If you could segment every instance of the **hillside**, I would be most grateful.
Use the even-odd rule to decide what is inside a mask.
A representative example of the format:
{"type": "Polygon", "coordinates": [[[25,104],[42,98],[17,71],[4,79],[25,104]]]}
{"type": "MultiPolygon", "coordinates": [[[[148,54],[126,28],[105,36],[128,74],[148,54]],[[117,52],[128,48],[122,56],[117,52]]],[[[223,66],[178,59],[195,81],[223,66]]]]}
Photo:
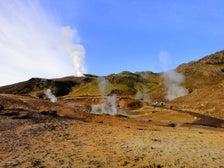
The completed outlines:
{"type": "Polygon", "coordinates": [[[177,109],[194,111],[198,113],[218,118],[223,119],[224,119],[224,81],[221,81],[220,83],[194,90],[193,92],[185,96],[181,97],[178,98],[168,103],[167,106],[172,106],[173,108],[177,108],[177,109]]]}
{"type": "Polygon", "coordinates": [[[185,87],[189,89],[191,91],[190,92],[196,89],[199,89],[203,87],[208,86],[219,83],[220,82],[224,79],[224,51],[220,51],[205,57],[197,61],[193,61],[189,63],[183,64],[177,67],[175,71],[182,73],[185,77],[185,87]]]}
{"type": "Polygon", "coordinates": [[[103,77],[96,76],[92,75],[85,75],[85,77],[67,77],[55,79],[49,79],[33,78],[27,81],[22,82],[6,86],[0,87],[0,93],[14,94],[29,95],[36,97],[41,97],[46,89],[51,89],[53,94],[59,97],[69,97],[92,96],[101,96],[100,90],[98,84],[100,78],[104,78],[109,82],[105,89],[105,94],[109,95],[111,94],[115,94],[118,96],[132,96],[134,97],[141,92],[141,94],[137,96],[142,97],[143,92],[148,95],[156,99],[163,99],[164,90],[158,94],[158,90],[159,90],[163,87],[163,83],[160,74],[149,72],[139,72],[133,73],[125,71],[118,74],[113,74],[103,77]]]}
{"type": "MultiPolygon", "coordinates": [[[[67,100],[81,97],[84,98],[102,98],[102,94],[106,95],[111,95],[115,94],[119,99],[116,100],[118,104],[120,99],[127,97],[138,100],[142,100],[151,104],[155,104],[155,102],[165,102],[166,88],[164,84],[164,79],[162,74],[150,72],[150,71],[132,73],[127,71],[102,77],[88,74],[83,77],[67,77],[52,79],[33,78],[27,81],[22,82],[6,86],[0,87],[0,93],[10,94],[25,95],[37,98],[42,98],[46,99],[45,91],[48,89],[58,98],[62,100],[67,100]],[[100,82],[103,78],[104,82],[104,86],[100,86],[100,82]],[[104,92],[102,93],[102,87],[104,92]]],[[[185,108],[193,110],[200,111],[200,113],[219,118],[224,118],[222,98],[224,75],[224,50],[204,57],[199,60],[180,65],[176,69],[176,71],[184,75],[185,79],[183,86],[189,90],[189,94],[183,97],[178,98],[168,103],[168,106],[172,105],[180,109],[185,109],[185,108]]],[[[87,107],[89,102],[84,102],[87,107]]],[[[91,99],[91,105],[94,104],[91,99]]]]}
{"type": "Polygon", "coordinates": [[[175,70],[185,75],[184,77],[173,71],[168,75],[177,75],[177,79],[171,77],[170,84],[174,86],[172,82],[178,81],[180,86],[174,88],[185,87],[189,90],[189,94],[169,101],[165,99],[167,88],[165,73],[154,73],[149,71],[132,73],[127,71],[102,77],[88,74],[83,77],[67,77],[52,79],[33,78],[27,81],[0,87],[0,161],[0,167],[109,167],[182,167],[220,167],[224,165],[224,148],[222,144],[223,140],[224,122],[224,50],[196,61],[181,65],[175,70]],[[181,83],[185,76],[185,82],[181,83]]]}
{"type": "MultiPolygon", "coordinates": [[[[0,93],[16,94],[29,95],[36,97],[42,97],[45,90],[47,89],[51,89],[52,93],[58,97],[69,97],[92,96],[99,96],[101,95],[99,87],[99,78],[103,78],[101,77],[87,74],[85,77],[67,77],[55,79],[49,79],[33,78],[27,81],[22,82],[14,84],[8,86],[0,87],[0,93]]],[[[125,71],[118,74],[113,74],[103,77],[108,81],[109,85],[106,86],[105,90],[105,94],[109,95],[111,94],[115,94],[118,96],[130,96],[138,98],[142,98],[146,97],[153,102],[158,101],[164,101],[164,97],[166,93],[166,89],[164,85],[162,74],[150,72],[150,71],[132,73],[125,71]]],[[[199,89],[219,83],[224,79],[224,50],[205,57],[197,61],[193,61],[179,66],[175,70],[185,76],[185,81],[182,85],[188,89],[191,94],[195,89],[199,89]]]]}
{"type": "Polygon", "coordinates": [[[185,75],[186,81],[184,85],[190,90],[190,94],[183,97],[180,97],[168,103],[167,106],[171,106],[175,107],[179,109],[196,111],[198,113],[219,118],[224,119],[224,113],[223,109],[224,109],[223,99],[224,87],[223,89],[224,81],[224,50],[219,52],[215,53],[205,57],[197,61],[189,62],[191,63],[181,65],[177,67],[177,71],[185,75]]]}

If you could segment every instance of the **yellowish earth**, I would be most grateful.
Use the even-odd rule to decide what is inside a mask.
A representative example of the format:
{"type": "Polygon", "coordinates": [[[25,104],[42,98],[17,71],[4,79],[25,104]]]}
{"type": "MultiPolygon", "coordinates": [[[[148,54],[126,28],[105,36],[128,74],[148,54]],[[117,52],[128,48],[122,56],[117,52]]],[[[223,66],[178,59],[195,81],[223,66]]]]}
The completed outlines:
{"type": "MultiPolygon", "coordinates": [[[[114,116],[90,114],[89,112],[73,110],[74,103],[68,109],[69,100],[60,100],[55,104],[51,103],[47,100],[35,99],[29,97],[6,95],[1,95],[1,103],[5,107],[0,112],[0,167],[19,167],[24,168],[28,167],[51,168],[59,167],[70,168],[79,167],[77,168],[114,167],[134,167],[138,168],[157,167],[224,167],[224,147],[223,143],[224,135],[224,129],[220,127],[216,128],[212,125],[201,123],[200,116],[196,117],[192,114],[178,112],[171,109],[167,109],[158,107],[144,106],[136,110],[129,110],[127,113],[114,116]],[[32,105],[39,105],[31,111],[28,107],[32,105]],[[58,115],[52,114],[50,110],[57,110],[58,115]],[[20,114],[26,114],[25,117],[20,114]],[[65,113],[63,115],[63,108],[65,113]]],[[[86,105],[84,100],[79,105],[86,105]]]]}

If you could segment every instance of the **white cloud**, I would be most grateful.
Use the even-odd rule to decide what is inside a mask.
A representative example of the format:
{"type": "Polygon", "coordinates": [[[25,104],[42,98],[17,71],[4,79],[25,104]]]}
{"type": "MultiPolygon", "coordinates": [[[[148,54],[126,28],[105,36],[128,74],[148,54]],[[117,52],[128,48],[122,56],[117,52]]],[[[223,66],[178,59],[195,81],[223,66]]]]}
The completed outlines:
{"type": "MultiPolygon", "coordinates": [[[[60,33],[61,25],[54,20],[41,6],[36,0],[12,0],[8,1],[0,0],[0,70],[0,85],[4,85],[28,79],[32,77],[42,77],[47,78],[60,77],[74,74],[71,58],[66,53],[63,46],[60,33]]],[[[79,41],[78,36],[73,40],[75,41],[79,41]]]]}

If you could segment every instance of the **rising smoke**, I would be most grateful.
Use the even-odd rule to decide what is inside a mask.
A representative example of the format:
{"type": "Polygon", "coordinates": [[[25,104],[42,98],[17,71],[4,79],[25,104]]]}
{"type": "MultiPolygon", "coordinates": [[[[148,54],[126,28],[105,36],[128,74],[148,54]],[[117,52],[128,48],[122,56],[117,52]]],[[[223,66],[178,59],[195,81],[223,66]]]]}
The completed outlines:
{"type": "Polygon", "coordinates": [[[171,71],[164,72],[162,76],[163,76],[164,80],[164,83],[167,89],[167,94],[165,98],[167,99],[165,100],[169,100],[169,101],[181,96],[184,96],[188,94],[188,90],[182,86],[181,85],[184,81],[185,79],[183,75],[173,70],[169,70],[171,71]]]}
{"type": "Polygon", "coordinates": [[[34,0],[0,0],[0,60],[1,58],[0,67],[0,73],[1,85],[9,84],[28,79],[32,77],[41,77],[48,78],[59,77],[74,74],[74,70],[71,65],[71,61],[68,55],[72,55],[76,73],[75,75],[79,76],[83,75],[81,69],[85,51],[82,45],[75,45],[71,43],[80,41],[77,34],[77,31],[68,27],[64,27],[55,19],[59,18],[46,12],[38,1],[34,0]],[[63,37],[64,35],[68,37],[63,37]]]}
{"type": "Polygon", "coordinates": [[[73,38],[78,36],[77,33],[77,31],[73,30],[69,27],[68,26],[66,27],[62,27],[61,30],[63,44],[66,51],[72,58],[73,59],[73,63],[76,75],[75,73],[75,76],[81,77],[79,76],[84,76],[82,72],[83,72],[83,61],[85,54],[85,50],[83,46],[82,45],[78,44],[74,44],[74,39],[76,39],[79,44],[79,40],[79,38],[73,38]]]}
{"type": "Polygon", "coordinates": [[[149,94],[149,90],[144,84],[143,86],[140,91],[139,89],[136,94],[136,99],[143,100],[149,103],[151,102],[149,94]]]}
{"type": "Polygon", "coordinates": [[[150,76],[146,73],[148,72],[142,72],[140,75],[143,84],[141,88],[137,90],[139,91],[137,92],[136,96],[136,100],[137,99],[143,100],[149,103],[151,103],[149,92],[149,90],[146,84],[147,84],[148,76],[150,76]]]}
{"type": "Polygon", "coordinates": [[[163,76],[165,86],[167,90],[167,93],[165,97],[166,100],[170,101],[181,96],[184,96],[188,94],[188,90],[182,86],[181,85],[185,80],[185,78],[183,74],[179,73],[174,70],[167,70],[172,63],[168,53],[166,51],[162,51],[160,54],[160,61],[162,69],[166,72],[162,73],[162,78],[163,76]]]}
{"type": "Polygon", "coordinates": [[[111,86],[110,85],[110,82],[104,78],[103,77],[99,77],[101,78],[98,78],[98,87],[100,91],[101,96],[104,97],[106,96],[106,91],[107,87],[111,86]]]}
{"type": "Polygon", "coordinates": [[[50,89],[47,89],[44,93],[47,97],[52,103],[55,103],[57,100],[56,96],[52,93],[50,89]]]}
{"type": "Polygon", "coordinates": [[[117,108],[116,99],[116,95],[114,94],[110,96],[106,95],[106,90],[107,88],[110,84],[110,82],[104,78],[102,77],[98,79],[98,85],[102,99],[101,103],[95,106],[94,105],[91,112],[97,114],[106,114],[113,115],[117,114],[117,108]]]}

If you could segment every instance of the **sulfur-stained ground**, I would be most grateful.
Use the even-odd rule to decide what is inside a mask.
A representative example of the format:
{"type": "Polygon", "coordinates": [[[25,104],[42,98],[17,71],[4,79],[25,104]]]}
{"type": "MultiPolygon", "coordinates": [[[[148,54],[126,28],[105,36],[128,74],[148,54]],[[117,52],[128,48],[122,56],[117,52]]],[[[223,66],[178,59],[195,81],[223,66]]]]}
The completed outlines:
{"type": "Polygon", "coordinates": [[[23,168],[34,167],[44,167],[49,168],[58,167],[71,168],[76,167],[80,168],[111,167],[145,167],[210,167],[224,167],[224,147],[223,143],[224,135],[223,129],[200,126],[185,125],[172,127],[173,126],[160,125],[152,122],[140,121],[132,119],[104,115],[100,116],[99,115],[93,116],[90,120],[85,121],[74,119],[69,119],[39,114],[30,119],[14,119],[10,116],[0,116],[0,167],[19,167],[23,168]]]}

